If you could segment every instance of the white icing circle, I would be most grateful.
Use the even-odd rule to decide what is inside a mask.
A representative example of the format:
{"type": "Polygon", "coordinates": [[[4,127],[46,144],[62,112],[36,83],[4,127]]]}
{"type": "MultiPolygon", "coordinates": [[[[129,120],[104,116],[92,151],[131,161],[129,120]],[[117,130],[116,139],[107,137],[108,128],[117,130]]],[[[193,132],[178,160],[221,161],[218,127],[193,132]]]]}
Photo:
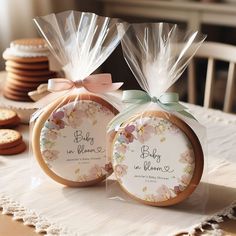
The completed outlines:
{"type": "Polygon", "coordinates": [[[105,148],[106,127],[109,121],[115,116],[108,108],[97,102],[88,100],[77,101],[71,102],[59,108],[51,114],[49,118],[45,123],[41,131],[40,138],[40,150],[44,161],[53,173],[66,180],[78,182],[84,182],[96,180],[106,174],[106,153],[105,148]]]}
{"type": "Polygon", "coordinates": [[[49,56],[49,50],[35,51],[31,52],[29,51],[25,51],[14,48],[7,48],[3,53],[3,57],[11,56],[16,57],[23,57],[27,58],[32,57],[45,57],[49,56]]]}
{"type": "Polygon", "coordinates": [[[168,120],[161,117],[153,116],[146,116],[137,118],[125,124],[120,129],[116,135],[113,144],[113,149],[112,151],[114,172],[119,182],[126,192],[143,201],[155,203],[167,201],[170,199],[177,197],[177,195],[184,191],[190,183],[195,169],[195,158],[192,145],[185,133],[174,124],[168,120]]]}

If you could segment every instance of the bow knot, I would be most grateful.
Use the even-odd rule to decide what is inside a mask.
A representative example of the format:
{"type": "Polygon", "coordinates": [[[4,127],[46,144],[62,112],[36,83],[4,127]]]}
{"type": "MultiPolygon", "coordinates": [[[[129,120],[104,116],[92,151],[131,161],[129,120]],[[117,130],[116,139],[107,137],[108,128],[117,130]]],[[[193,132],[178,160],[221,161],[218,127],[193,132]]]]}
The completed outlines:
{"type": "Polygon", "coordinates": [[[151,97],[151,101],[155,103],[159,102],[158,101],[157,97],[153,96],[155,97],[151,97]]]}
{"type": "Polygon", "coordinates": [[[74,87],[79,88],[83,87],[83,81],[81,80],[77,80],[79,81],[74,81],[74,87]]]}
{"type": "Polygon", "coordinates": [[[143,91],[139,90],[128,90],[123,92],[123,94],[122,101],[126,103],[130,103],[130,106],[129,106],[123,111],[114,118],[108,126],[108,132],[120,126],[125,120],[129,119],[130,115],[130,114],[134,114],[135,112],[140,111],[140,105],[143,105],[148,103],[151,102],[158,104],[161,108],[168,112],[177,112],[189,118],[196,120],[191,114],[186,111],[186,107],[179,103],[179,97],[177,93],[165,93],[163,94],[158,98],[154,96],[152,97],[147,93],[143,91]]]}
{"type": "Polygon", "coordinates": [[[85,88],[87,91],[95,93],[102,93],[114,91],[118,89],[122,86],[123,83],[112,83],[111,74],[95,74],[89,76],[82,80],[73,81],[65,78],[54,78],[49,80],[48,83],[48,91],[53,92],[55,92],[67,90],[75,88],[85,88]]]}

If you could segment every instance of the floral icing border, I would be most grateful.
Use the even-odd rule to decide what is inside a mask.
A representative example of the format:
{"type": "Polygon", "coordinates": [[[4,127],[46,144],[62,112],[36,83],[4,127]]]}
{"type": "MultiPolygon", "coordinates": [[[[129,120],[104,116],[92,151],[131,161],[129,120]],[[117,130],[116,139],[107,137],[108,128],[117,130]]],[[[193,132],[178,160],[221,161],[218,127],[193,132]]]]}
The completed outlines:
{"type": "MultiPolygon", "coordinates": [[[[43,159],[47,165],[49,169],[53,170],[53,162],[60,158],[60,152],[54,148],[57,142],[57,138],[63,135],[63,131],[66,127],[70,127],[76,129],[80,127],[83,122],[89,120],[93,126],[97,125],[97,121],[96,117],[98,113],[102,112],[106,115],[114,114],[106,107],[96,102],[88,100],[85,101],[81,100],[76,102],[72,102],[67,104],[53,112],[45,123],[41,131],[40,138],[40,148],[43,159]],[[68,106],[73,104],[70,108],[68,106]]],[[[111,164],[105,164],[104,166],[100,166],[95,164],[89,169],[88,174],[80,174],[80,166],[75,168],[74,173],[77,176],[75,181],[81,182],[85,182],[97,179],[111,172],[112,168],[111,164]]]]}
{"type": "MultiPolygon", "coordinates": [[[[123,130],[119,132],[114,143],[113,154],[113,164],[114,172],[119,182],[122,184],[122,177],[126,175],[128,170],[128,165],[123,164],[126,158],[125,154],[129,148],[129,144],[136,140],[143,144],[147,141],[154,135],[155,135],[159,138],[160,142],[166,142],[165,135],[167,131],[172,133],[174,135],[182,132],[179,128],[169,121],[165,119],[157,117],[149,116],[148,117],[137,119],[131,122],[124,127],[120,128],[123,130]]],[[[183,152],[179,158],[179,163],[183,164],[184,174],[178,180],[178,185],[171,188],[163,184],[156,189],[156,194],[146,194],[147,186],[142,187],[143,196],[139,196],[142,200],[153,202],[159,202],[168,200],[175,197],[180,193],[186,189],[190,182],[192,178],[195,167],[195,159],[194,154],[191,143],[189,141],[188,147],[185,152],[183,152]]]]}

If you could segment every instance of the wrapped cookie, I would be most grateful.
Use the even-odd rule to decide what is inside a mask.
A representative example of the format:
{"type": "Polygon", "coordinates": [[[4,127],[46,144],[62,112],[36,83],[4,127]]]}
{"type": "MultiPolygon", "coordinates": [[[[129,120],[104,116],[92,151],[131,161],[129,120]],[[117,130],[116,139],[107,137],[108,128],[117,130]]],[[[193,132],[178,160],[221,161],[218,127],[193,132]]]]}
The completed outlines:
{"type": "Polygon", "coordinates": [[[167,92],[168,88],[176,82],[203,41],[206,37],[196,32],[183,32],[175,25],[163,23],[135,24],[131,25],[121,41],[124,56],[127,63],[143,90],[131,90],[123,92],[123,102],[129,105],[108,124],[108,143],[107,156],[114,170],[114,174],[107,180],[107,190],[111,198],[125,199],[126,196],[148,205],[161,206],[173,205],[181,202],[193,193],[200,181],[203,172],[204,160],[202,145],[205,139],[204,127],[200,124],[196,120],[179,101],[178,94],[167,92]],[[124,190],[119,193],[118,188],[124,190]]]}
{"type": "Polygon", "coordinates": [[[106,150],[105,141],[107,124],[119,111],[119,104],[115,95],[109,92],[114,91],[121,87],[122,83],[112,83],[110,74],[92,74],[107,58],[113,51],[121,40],[117,30],[117,19],[111,19],[107,17],[102,17],[92,13],[79,12],[73,11],[67,11],[57,14],[52,14],[34,19],[36,25],[47,42],[52,53],[62,66],[63,70],[65,74],[65,78],[54,78],[48,81],[48,90],[52,93],[36,102],[39,106],[44,107],[33,115],[31,122],[32,126],[32,146],[33,154],[40,166],[46,174],[56,181],[64,185],[77,187],[93,185],[104,180],[107,174],[112,170],[106,163],[106,150]]]}

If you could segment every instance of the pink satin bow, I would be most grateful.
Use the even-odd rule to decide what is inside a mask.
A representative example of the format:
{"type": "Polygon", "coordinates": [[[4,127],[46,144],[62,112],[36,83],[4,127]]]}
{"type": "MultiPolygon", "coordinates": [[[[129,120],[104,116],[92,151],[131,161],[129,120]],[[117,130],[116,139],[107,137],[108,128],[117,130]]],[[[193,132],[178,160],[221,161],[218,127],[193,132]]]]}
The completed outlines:
{"type": "Polygon", "coordinates": [[[50,79],[48,82],[48,91],[53,92],[68,90],[74,88],[79,88],[83,87],[90,92],[97,93],[102,93],[114,91],[118,89],[122,86],[123,83],[112,83],[111,74],[105,73],[107,74],[97,74],[91,75],[85,78],[84,80],[72,81],[68,79],[64,78],[58,78],[50,79]]]}

